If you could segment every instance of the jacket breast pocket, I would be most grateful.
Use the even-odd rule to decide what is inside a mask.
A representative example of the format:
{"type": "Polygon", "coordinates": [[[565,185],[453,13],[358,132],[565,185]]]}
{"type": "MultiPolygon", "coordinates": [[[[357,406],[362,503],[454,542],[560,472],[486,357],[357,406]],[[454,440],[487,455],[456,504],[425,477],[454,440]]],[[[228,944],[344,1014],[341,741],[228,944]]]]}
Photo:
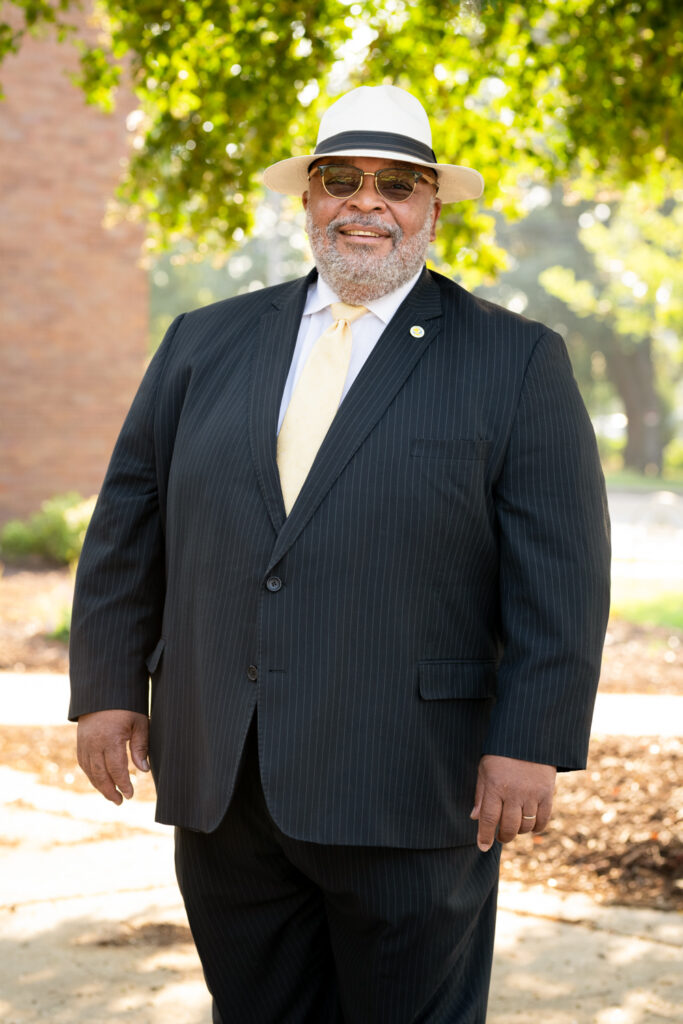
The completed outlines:
{"type": "Polygon", "coordinates": [[[410,457],[428,459],[470,461],[480,461],[486,458],[490,445],[490,441],[483,439],[445,438],[412,438],[410,446],[410,457]]]}
{"type": "Polygon", "coordinates": [[[422,660],[418,664],[419,695],[424,700],[447,700],[460,699],[475,700],[492,699],[496,698],[497,682],[496,662],[492,660],[439,660],[422,660]]]}

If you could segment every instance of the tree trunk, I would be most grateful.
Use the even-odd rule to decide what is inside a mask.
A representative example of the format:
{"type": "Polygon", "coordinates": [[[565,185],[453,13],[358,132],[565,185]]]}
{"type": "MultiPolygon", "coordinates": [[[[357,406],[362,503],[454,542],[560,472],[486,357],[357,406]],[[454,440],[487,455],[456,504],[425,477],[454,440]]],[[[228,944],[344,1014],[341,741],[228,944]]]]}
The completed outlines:
{"type": "Polygon", "coordinates": [[[661,475],[665,440],[663,409],[657,392],[650,340],[642,341],[627,350],[616,340],[604,338],[602,347],[606,359],[608,373],[622,400],[627,418],[627,440],[624,456],[625,467],[650,475],[661,475]]]}

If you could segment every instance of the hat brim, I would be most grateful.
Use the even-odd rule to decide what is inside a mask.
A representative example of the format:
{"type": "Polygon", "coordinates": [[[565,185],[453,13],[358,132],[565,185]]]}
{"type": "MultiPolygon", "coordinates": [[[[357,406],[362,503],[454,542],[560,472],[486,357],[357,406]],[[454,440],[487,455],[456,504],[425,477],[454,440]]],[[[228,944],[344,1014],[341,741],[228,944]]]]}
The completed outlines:
{"type": "Polygon", "coordinates": [[[312,163],[321,159],[327,161],[332,156],[344,156],[394,159],[431,169],[438,178],[439,185],[438,198],[445,203],[478,198],[482,195],[484,187],[484,179],[478,171],[462,166],[428,162],[398,151],[394,151],[354,148],[352,152],[348,150],[341,150],[335,153],[313,154],[285,159],[270,166],[263,173],[264,184],[271,190],[282,194],[301,195],[308,189],[308,169],[312,163]]]}

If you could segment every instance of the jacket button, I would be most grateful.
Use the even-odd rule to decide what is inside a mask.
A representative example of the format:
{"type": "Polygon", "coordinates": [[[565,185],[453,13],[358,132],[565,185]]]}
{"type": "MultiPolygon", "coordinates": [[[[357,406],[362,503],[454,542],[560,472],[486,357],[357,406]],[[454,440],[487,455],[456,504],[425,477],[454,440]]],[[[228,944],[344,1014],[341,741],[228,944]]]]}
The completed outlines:
{"type": "Polygon", "coordinates": [[[258,673],[257,666],[253,665],[249,665],[247,669],[247,676],[248,680],[253,682],[257,681],[258,677],[258,673]]]}
{"type": "Polygon", "coordinates": [[[282,586],[282,581],[279,577],[275,576],[270,576],[266,582],[266,586],[269,591],[274,593],[280,590],[282,586]]]}

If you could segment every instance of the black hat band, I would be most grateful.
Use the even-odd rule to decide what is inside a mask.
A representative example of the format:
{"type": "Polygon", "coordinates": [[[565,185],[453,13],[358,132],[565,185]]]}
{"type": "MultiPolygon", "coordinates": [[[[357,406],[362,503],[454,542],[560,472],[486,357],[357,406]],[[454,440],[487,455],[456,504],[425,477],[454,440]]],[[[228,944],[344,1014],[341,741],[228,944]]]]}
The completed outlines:
{"type": "Polygon", "coordinates": [[[437,164],[433,150],[426,145],[414,139],[400,134],[387,132],[350,131],[336,134],[316,145],[315,156],[334,153],[351,148],[371,149],[395,152],[400,151],[405,153],[407,157],[411,156],[425,162],[437,164]]]}

